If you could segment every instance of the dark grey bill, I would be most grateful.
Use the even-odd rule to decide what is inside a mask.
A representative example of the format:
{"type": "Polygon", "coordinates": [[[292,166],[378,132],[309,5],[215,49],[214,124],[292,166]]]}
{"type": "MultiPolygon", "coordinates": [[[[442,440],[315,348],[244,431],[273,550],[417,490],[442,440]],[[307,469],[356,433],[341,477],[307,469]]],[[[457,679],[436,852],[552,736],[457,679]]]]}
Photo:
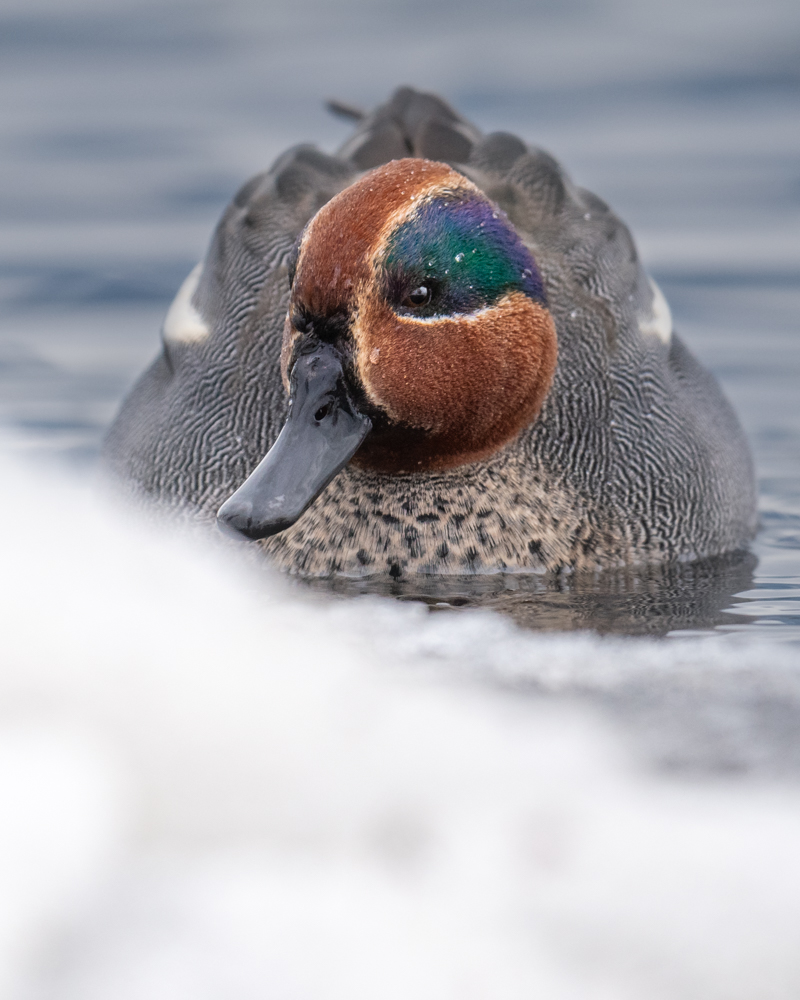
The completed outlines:
{"type": "Polygon", "coordinates": [[[219,509],[216,521],[225,534],[256,540],[281,532],[295,523],[314,500],[352,457],[372,427],[371,420],[356,409],[348,391],[341,359],[330,345],[320,344],[313,353],[301,355],[293,368],[290,383],[290,406],[288,418],[274,445],[246,481],[219,509]]]}

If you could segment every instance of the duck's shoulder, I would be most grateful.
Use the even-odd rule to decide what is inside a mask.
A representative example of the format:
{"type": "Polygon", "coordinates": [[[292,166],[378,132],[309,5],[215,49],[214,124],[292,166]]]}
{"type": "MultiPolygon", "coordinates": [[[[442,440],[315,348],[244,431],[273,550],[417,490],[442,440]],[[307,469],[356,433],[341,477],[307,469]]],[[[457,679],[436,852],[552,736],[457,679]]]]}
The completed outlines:
{"type": "Polygon", "coordinates": [[[385,104],[362,116],[353,135],[339,150],[338,157],[362,171],[396,159],[410,156],[445,162],[472,180],[507,216],[531,250],[552,292],[550,298],[560,336],[579,345],[591,343],[591,350],[615,350],[626,343],[633,352],[659,350],[670,342],[671,318],[665,302],[644,271],[630,230],[601,198],[574,183],[563,166],[552,155],[507,132],[483,133],[438,96],[402,87],[385,104]]]}
{"type": "Polygon", "coordinates": [[[211,325],[218,327],[233,315],[241,316],[255,306],[265,283],[272,275],[276,283],[276,293],[288,292],[286,274],[289,255],[300,233],[319,208],[355,180],[359,172],[357,168],[340,157],[327,155],[314,146],[305,144],[293,147],[281,155],[270,169],[254,176],[239,189],[222,215],[210,243],[195,296],[195,303],[202,314],[211,325]]]}
{"type": "Polygon", "coordinates": [[[641,346],[668,345],[671,333],[671,317],[665,300],[643,268],[633,236],[627,226],[600,197],[574,183],[562,165],[546,151],[525,144],[513,134],[501,132],[486,135],[473,149],[468,162],[460,168],[502,209],[532,251],[550,291],[549,299],[561,336],[597,340],[593,347],[614,351],[622,345],[641,346]]]}

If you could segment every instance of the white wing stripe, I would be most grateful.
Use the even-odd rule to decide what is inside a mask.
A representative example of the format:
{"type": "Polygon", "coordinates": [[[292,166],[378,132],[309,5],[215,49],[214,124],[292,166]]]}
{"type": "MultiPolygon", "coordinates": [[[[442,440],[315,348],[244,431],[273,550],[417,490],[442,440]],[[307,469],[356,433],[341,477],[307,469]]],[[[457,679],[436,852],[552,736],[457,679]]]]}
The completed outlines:
{"type": "Polygon", "coordinates": [[[653,279],[649,278],[653,296],[651,306],[651,312],[649,316],[639,316],[639,331],[644,335],[656,336],[665,344],[669,345],[672,331],[672,318],[669,306],[662,292],[653,279]]]}
{"type": "Polygon", "coordinates": [[[198,286],[203,264],[199,262],[184,281],[169,309],[163,324],[163,338],[170,343],[190,344],[200,343],[208,337],[211,331],[191,301],[198,286]]]}

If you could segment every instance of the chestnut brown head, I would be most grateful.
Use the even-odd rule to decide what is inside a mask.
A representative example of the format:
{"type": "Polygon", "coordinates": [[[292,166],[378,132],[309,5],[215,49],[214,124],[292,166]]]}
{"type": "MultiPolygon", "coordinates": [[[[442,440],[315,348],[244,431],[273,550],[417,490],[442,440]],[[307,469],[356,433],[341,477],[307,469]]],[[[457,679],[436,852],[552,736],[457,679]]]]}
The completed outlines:
{"type": "MultiPolygon", "coordinates": [[[[283,339],[282,366],[284,380],[293,401],[303,380],[318,430],[325,437],[336,437],[335,424],[342,414],[357,414],[363,431],[344,461],[339,448],[333,470],[317,478],[323,483],[307,501],[306,507],[346,462],[388,473],[448,469],[487,457],[500,449],[535,419],[549,390],[556,364],[556,336],[536,262],[509,221],[474,184],[444,164],[405,158],[374,169],[328,202],[309,223],[300,240],[291,266],[292,293],[283,339]],[[318,377],[309,374],[320,351],[326,356],[318,377]],[[332,376],[330,357],[340,366],[332,376]]],[[[272,531],[254,523],[249,537],[262,537],[286,526],[286,518],[272,531]]],[[[287,454],[285,460],[302,467],[304,458],[287,454]]],[[[294,400],[282,439],[297,413],[294,400]]]]}

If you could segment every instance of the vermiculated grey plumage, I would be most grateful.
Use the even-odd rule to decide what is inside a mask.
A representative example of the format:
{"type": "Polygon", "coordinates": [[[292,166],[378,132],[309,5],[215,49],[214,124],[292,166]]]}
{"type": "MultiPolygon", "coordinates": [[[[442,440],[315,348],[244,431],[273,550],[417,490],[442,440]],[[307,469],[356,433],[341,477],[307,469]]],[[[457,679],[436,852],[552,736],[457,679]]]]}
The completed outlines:
{"type": "Polygon", "coordinates": [[[371,166],[408,155],[450,162],[502,208],[531,250],[541,272],[558,335],[559,358],[553,385],[539,417],[511,444],[486,461],[444,472],[387,476],[347,466],[292,528],[259,543],[284,570],[305,575],[451,573],[513,569],[595,568],[713,555],[745,547],[756,527],[755,500],[750,454],[738,421],[715,381],[673,333],[669,343],[640,330],[640,319],[651,307],[653,292],[627,228],[598,197],[573,185],[552,157],[503,132],[484,136],[437,98],[404,88],[364,121],[336,157],[304,145],[289,151],[239,191],[212,236],[194,303],[213,333],[200,343],[169,342],[131,392],[106,438],[106,464],[141,496],[209,518],[250,473],[276,439],[286,416],[287,400],[280,374],[281,337],[289,296],[287,259],[299,233],[319,208],[371,166]]]}

